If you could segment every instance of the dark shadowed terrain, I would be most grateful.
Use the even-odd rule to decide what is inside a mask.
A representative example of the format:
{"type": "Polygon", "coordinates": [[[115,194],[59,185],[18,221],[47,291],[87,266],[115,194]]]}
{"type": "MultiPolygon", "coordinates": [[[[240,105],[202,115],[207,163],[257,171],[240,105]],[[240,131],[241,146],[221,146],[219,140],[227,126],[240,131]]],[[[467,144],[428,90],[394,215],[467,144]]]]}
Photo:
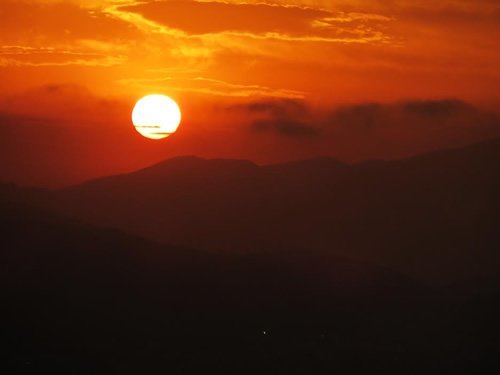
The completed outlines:
{"type": "Polygon", "coordinates": [[[320,252],[375,262],[433,284],[459,283],[480,277],[485,280],[494,279],[500,270],[500,257],[497,250],[500,243],[500,141],[493,141],[464,148],[438,152],[398,161],[344,165],[332,159],[325,158],[261,167],[245,161],[223,160],[207,160],[190,157],[173,159],[130,174],[104,178],[50,193],[46,207],[94,224],[117,228],[163,243],[231,253],[259,253],[277,249],[320,252]]]}
{"type": "Polygon", "coordinates": [[[7,373],[121,374],[156,373],[197,374],[209,371],[238,374],[376,374],[444,374],[497,373],[500,300],[498,292],[500,189],[500,142],[488,143],[395,162],[374,162],[351,166],[328,159],[318,159],[266,167],[240,161],[183,158],[170,160],[132,174],[105,178],[56,192],[5,185],[0,187],[2,334],[5,345],[2,364],[7,373]]]}

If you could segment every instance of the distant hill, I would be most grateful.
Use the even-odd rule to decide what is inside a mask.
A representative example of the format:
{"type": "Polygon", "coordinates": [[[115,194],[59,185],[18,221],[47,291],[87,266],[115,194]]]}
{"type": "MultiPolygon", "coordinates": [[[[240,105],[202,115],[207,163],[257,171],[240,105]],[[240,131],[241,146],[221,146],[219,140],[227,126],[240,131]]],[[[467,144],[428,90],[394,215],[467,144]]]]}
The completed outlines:
{"type": "Polygon", "coordinates": [[[116,228],[161,242],[219,252],[258,253],[283,249],[346,256],[352,259],[374,262],[431,283],[440,284],[459,283],[480,277],[485,280],[496,279],[500,269],[500,141],[493,141],[463,148],[447,150],[398,161],[377,161],[347,166],[328,157],[268,166],[258,166],[248,161],[228,160],[209,160],[192,157],[175,158],[133,173],[103,178],[54,192],[44,205],[49,209],[96,224],[116,228]]]}
{"type": "Polygon", "coordinates": [[[1,252],[0,291],[3,306],[0,313],[3,340],[7,344],[0,367],[6,373],[118,373],[129,374],[163,372],[194,375],[207,370],[227,371],[244,374],[267,373],[301,373],[306,369],[319,373],[339,372],[353,374],[375,368],[381,371],[425,368],[428,373],[467,365],[460,361],[450,366],[447,362],[461,351],[466,351],[482,360],[489,360],[490,348],[488,343],[476,343],[486,335],[482,324],[468,323],[468,335],[474,334],[474,347],[456,327],[468,316],[468,308],[459,314],[454,312],[457,305],[446,297],[406,277],[384,268],[331,256],[327,258],[292,252],[252,255],[222,255],[157,244],[116,230],[98,228],[35,208],[19,198],[36,192],[3,186],[0,201],[1,252]]]}

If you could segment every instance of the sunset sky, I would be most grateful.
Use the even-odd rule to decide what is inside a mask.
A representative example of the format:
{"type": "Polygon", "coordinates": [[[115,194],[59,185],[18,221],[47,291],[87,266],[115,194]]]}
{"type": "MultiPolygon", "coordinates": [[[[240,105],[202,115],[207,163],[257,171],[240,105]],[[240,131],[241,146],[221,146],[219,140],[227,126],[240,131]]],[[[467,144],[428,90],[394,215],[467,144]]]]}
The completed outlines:
{"type": "Polygon", "coordinates": [[[387,1],[361,0],[185,1],[107,1],[1,0],[0,13],[0,180],[47,186],[61,186],[97,176],[128,171],[177,155],[250,159],[260,164],[327,155],[349,162],[371,159],[404,157],[436,149],[475,142],[500,135],[497,111],[500,103],[500,4],[497,0],[387,1]],[[134,131],[129,117],[135,102],[144,95],[161,92],[174,98],[182,109],[183,121],[178,133],[162,141],[147,140],[134,131]]]}

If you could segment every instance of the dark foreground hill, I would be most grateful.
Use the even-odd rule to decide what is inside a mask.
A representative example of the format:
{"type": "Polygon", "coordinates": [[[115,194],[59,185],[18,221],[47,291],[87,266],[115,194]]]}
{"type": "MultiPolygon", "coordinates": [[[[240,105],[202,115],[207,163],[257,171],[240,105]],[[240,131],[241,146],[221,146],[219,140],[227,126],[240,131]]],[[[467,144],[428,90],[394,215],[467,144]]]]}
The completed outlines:
{"type": "Polygon", "coordinates": [[[173,159],[133,173],[100,179],[52,193],[46,207],[96,224],[117,228],[165,243],[224,252],[258,253],[273,249],[316,251],[377,263],[430,283],[438,284],[469,283],[495,283],[500,269],[500,140],[462,148],[433,153],[405,160],[347,165],[325,158],[262,167],[245,161],[223,160],[207,160],[190,157],[173,159]]]}
{"type": "Polygon", "coordinates": [[[493,369],[496,361],[499,305],[496,296],[481,299],[457,300],[384,268],[334,257],[286,252],[251,255],[222,255],[157,244],[113,230],[93,227],[30,207],[21,197],[39,194],[4,186],[0,200],[1,252],[2,339],[5,345],[2,356],[3,373],[126,374],[151,373],[196,374],[210,372],[248,374],[332,373],[353,374],[385,373],[426,374],[486,372],[493,369]]]}

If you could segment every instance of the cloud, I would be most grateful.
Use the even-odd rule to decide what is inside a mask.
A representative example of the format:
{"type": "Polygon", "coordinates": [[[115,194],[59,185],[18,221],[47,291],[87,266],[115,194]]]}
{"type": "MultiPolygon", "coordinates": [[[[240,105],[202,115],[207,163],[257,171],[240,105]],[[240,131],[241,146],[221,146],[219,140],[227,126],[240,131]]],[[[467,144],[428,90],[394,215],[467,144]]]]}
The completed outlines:
{"type": "Polygon", "coordinates": [[[310,137],[318,135],[319,129],[311,124],[312,120],[310,108],[302,101],[290,99],[283,99],[279,100],[269,100],[253,102],[246,104],[242,104],[234,105],[231,109],[239,112],[243,111],[249,113],[253,118],[250,124],[250,129],[257,132],[275,132],[290,137],[310,137]]]}
{"type": "Polygon", "coordinates": [[[281,118],[284,117],[302,117],[309,114],[309,109],[305,102],[296,100],[274,100],[272,101],[263,101],[253,102],[243,105],[238,105],[233,108],[238,109],[245,109],[250,112],[255,113],[263,113],[271,115],[273,117],[277,117],[281,118]]]}
{"type": "Polygon", "coordinates": [[[0,14],[5,14],[0,25],[0,66],[67,66],[71,65],[94,66],[111,66],[121,64],[126,61],[126,49],[122,41],[135,39],[139,34],[133,25],[108,16],[104,13],[95,10],[83,8],[77,5],[59,2],[55,3],[37,3],[25,1],[15,1],[8,0],[0,2],[0,14]]]}
{"type": "Polygon", "coordinates": [[[23,1],[1,0],[0,5],[0,14],[9,15],[2,18],[0,25],[0,38],[1,44],[25,44],[28,40],[40,46],[48,42],[56,44],[70,43],[76,40],[82,40],[89,39],[105,41],[115,41],[134,38],[139,35],[138,30],[132,25],[121,20],[110,17],[97,9],[89,9],[81,7],[75,4],[59,2],[39,4],[29,1],[23,1]]]}
{"type": "Polygon", "coordinates": [[[150,78],[123,79],[118,82],[129,87],[131,85],[150,90],[158,90],[163,91],[168,88],[168,91],[197,93],[201,94],[237,98],[262,97],[291,98],[304,98],[307,94],[301,91],[276,88],[261,85],[233,83],[206,77],[180,77],[178,73],[177,77],[150,78]]]}
{"type": "Polygon", "coordinates": [[[252,129],[256,131],[266,131],[273,130],[278,132],[287,136],[299,137],[310,136],[314,136],[318,134],[318,130],[304,122],[298,121],[288,118],[283,118],[281,119],[267,119],[255,120],[251,125],[252,129]]]}
{"type": "Polygon", "coordinates": [[[119,12],[140,15],[145,19],[167,28],[164,32],[172,34],[177,29],[178,35],[193,36],[240,36],[258,39],[273,39],[287,41],[331,42],[352,43],[387,42],[390,38],[383,32],[384,28],[379,25],[392,20],[386,16],[356,13],[331,12],[327,10],[296,6],[259,3],[243,3],[184,1],[158,1],[141,3],[116,8],[119,12]]]}
{"type": "Polygon", "coordinates": [[[329,113],[323,125],[330,130],[343,130],[353,132],[360,132],[360,136],[364,132],[388,130],[410,132],[433,131],[445,130],[449,128],[457,130],[464,129],[477,129],[493,125],[498,119],[496,115],[482,111],[467,103],[456,99],[444,99],[440,100],[424,100],[406,101],[390,104],[368,103],[338,108],[329,113]]]}
{"type": "Polygon", "coordinates": [[[303,101],[291,100],[261,101],[230,107],[231,111],[238,110],[246,121],[249,129],[254,132],[271,136],[280,136],[284,140],[291,137],[299,138],[309,137],[308,147],[314,146],[316,153],[336,156],[345,160],[359,160],[403,157],[436,149],[457,146],[500,136],[500,116],[480,109],[460,100],[450,99],[441,100],[416,100],[385,104],[379,103],[367,103],[331,108],[312,108],[303,101]]]}
{"type": "Polygon", "coordinates": [[[460,114],[468,114],[476,112],[476,109],[472,106],[462,101],[454,99],[449,99],[445,100],[428,100],[405,102],[401,104],[403,111],[425,118],[445,118],[451,116],[456,116],[460,114]]]}
{"type": "Polygon", "coordinates": [[[50,124],[88,126],[92,124],[106,124],[115,123],[117,119],[123,118],[129,111],[127,104],[115,99],[99,97],[84,86],[69,84],[52,84],[39,87],[17,94],[6,97],[0,100],[0,111],[4,116],[23,119],[28,118],[44,121],[50,124]]]}
{"type": "Polygon", "coordinates": [[[17,66],[30,66],[34,67],[49,66],[68,66],[72,65],[89,66],[97,66],[106,67],[123,64],[128,59],[123,55],[117,55],[115,56],[97,52],[86,52],[82,48],[60,49],[52,47],[47,47],[15,46],[10,46],[0,46],[0,67],[17,66]]]}

